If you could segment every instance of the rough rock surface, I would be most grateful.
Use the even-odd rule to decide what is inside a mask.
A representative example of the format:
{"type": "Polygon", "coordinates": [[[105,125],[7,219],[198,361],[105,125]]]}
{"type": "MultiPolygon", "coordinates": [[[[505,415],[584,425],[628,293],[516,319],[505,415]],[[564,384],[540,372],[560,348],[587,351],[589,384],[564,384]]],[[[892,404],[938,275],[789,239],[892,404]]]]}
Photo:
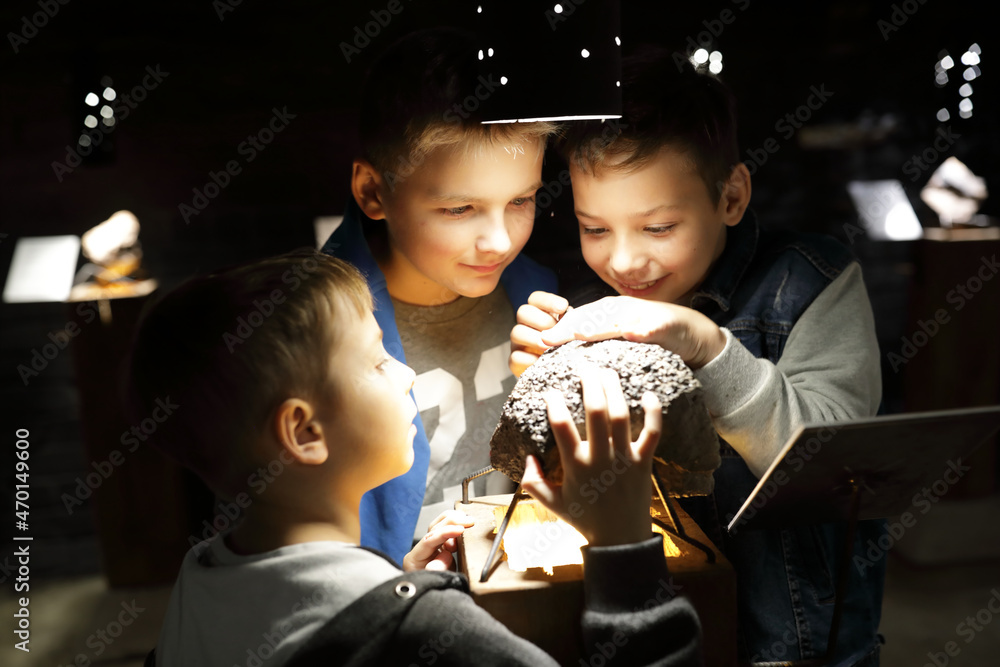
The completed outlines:
{"type": "Polygon", "coordinates": [[[560,481],[562,476],[558,450],[548,422],[543,392],[554,388],[561,391],[582,438],[587,438],[579,372],[587,366],[609,367],[618,373],[630,412],[632,438],[639,436],[644,420],[640,397],[648,390],[657,394],[663,406],[663,430],[656,454],[658,469],[672,496],[708,495],[713,489],[713,473],[720,463],[718,438],[705,406],[700,384],[679,356],[654,345],[615,339],[592,343],[573,341],[548,351],[522,374],[503,407],[501,417],[490,443],[492,465],[516,482],[521,479],[527,454],[536,454],[549,480],[560,481]]]}

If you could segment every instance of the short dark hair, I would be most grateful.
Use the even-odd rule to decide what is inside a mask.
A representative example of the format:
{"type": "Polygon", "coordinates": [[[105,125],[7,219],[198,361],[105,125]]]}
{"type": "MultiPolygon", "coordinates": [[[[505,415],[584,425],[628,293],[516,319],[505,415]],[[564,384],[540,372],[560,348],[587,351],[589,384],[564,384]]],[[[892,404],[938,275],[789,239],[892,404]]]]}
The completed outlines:
{"type": "Polygon", "coordinates": [[[149,438],[150,444],[198,474],[216,492],[230,498],[243,489],[253,461],[247,448],[279,405],[291,396],[318,401],[330,395],[329,359],[336,345],[345,307],[360,314],[372,309],[371,293],[357,270],[346,262],[311,250],[291,253],[227,269],[188,281],[150,305],[137,327],[126,370],[126,408],[134,425],[156,413],[157,406],[173,406],[149,438]]]}
{"type": "Polygon", "coordinates": [[[620,121],[574,123],[567,128],[559,144],[560,152],[582,169],[591,172],[606,169],[626,172],[645,166],[662,148],[669,147],[689,156],[706,185],[713,204],[718,204],[722,189],[739,159],[735,100],[728,88],[714,75],[697,71],[687,59],[660,47],[638,47],[634,54],[623,59],[622,76],[623,115],[620,121]]]}
{"type": "Polygon", "coordinates": [[[474,145],[515,144],[525,141],[545,140],[557,130],[556,125],[546,122],[481,124],[484,100],[476,92],[480,85],[475,42],[467,33],[454,28],[433,28],[410,33],[394,43],[374,61],[367,75],[362,94],[360,113],[361,156],[384,175],[406,177],[429,151],[438,146],[459,144],[468,141],[474,145]]]}

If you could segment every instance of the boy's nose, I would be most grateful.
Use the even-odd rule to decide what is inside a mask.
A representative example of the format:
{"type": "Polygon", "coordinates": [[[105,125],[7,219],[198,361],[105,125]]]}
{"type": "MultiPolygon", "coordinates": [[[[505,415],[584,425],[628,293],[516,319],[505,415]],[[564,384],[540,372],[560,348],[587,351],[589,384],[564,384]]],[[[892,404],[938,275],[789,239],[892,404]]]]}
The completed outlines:
{"type": "Polygon", "coordinates": [[[641,246],[626,239],[622,239],[616,243],[612,250],[609,264],[613,273],[620,277],[628,275],[642,269],[645,264],[645,258],[641,246]]]}
{"type": "Polygon", "coordinates": [[[482,253],[502,255],[508,253],[512,246],[510,236],[503,215],[490,215],[485,222],[477,241],[477,250],[482,253]]]}

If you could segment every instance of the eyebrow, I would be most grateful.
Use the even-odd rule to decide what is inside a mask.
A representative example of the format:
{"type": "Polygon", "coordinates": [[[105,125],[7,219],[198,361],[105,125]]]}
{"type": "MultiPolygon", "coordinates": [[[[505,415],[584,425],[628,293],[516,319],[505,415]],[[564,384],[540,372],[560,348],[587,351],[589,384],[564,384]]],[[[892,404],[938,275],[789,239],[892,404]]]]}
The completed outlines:
{"type": "MultiPolygon", "coordinates": [[[[458,193],[452,194],[447,193],[443,194],[433,194],[429,196],[430,201],[439,202],[450,202],[459,201],[475,203],[481,203],[485,201],[483,198],[465,194],[458,193]]],[[[524,196],[533,191],[536,191],[543,186],[543,181],[540,180],[520,191],[522,193],[514,197],[524,196]]]]}
{"type": "MultiPolygon", "coordinates": [[[[646,218],[658,213],[683,209],[683,206],[679,204],[664,204],[644,211],[627,214],[629,218],[646,218]]],[[[587,213],[579,209],[575,209],[575,214],[580,217],[596,220],[602,220],[599,216],[595,216],[587,213]]]]}

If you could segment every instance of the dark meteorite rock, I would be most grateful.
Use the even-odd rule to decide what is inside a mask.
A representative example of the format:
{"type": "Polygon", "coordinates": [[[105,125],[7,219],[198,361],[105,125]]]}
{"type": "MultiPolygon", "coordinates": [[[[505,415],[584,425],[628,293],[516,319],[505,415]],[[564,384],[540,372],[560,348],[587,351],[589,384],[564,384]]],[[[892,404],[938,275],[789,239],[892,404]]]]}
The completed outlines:
{"type": "Polygon", "coordinates": [[[521,479],[527,454],[537,455],[548,479],[558,482],[563,478],[558,449],[548,423],[544,392],[553,388],[561,391],[582,438],[587,438],[579,372],[587,366],[610,367],[618,373],[631,417],[631,431],[633,439],[640,433],[644,421],[641,397],[647,389],[658,395],[663,407],[662,435],[655,454],[659,472],[672,496],[708,495],[713,489],[713,473],[720,463],[718,438],[705,407],[700,384],[679,356],[658,346],[615,339],[592,343],[573,341],[548,351],[522,374],[503,407],[501,417],[490,443],[492,465],[516,482],[521,479]]]}

